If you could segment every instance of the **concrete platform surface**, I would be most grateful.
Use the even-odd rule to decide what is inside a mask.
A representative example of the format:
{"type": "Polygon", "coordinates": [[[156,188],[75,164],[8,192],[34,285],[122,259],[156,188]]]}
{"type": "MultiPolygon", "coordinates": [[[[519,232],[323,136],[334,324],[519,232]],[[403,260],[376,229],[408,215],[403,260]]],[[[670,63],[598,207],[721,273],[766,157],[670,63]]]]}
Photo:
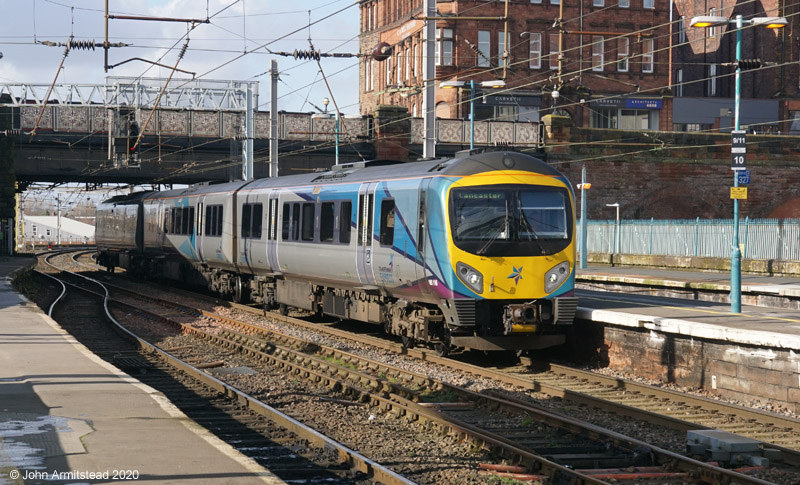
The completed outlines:
{"type": "MultiPolygon", "coordinates": [[[[598,265],[588,265],[587,269],[577,269],[576,280],[580,282],[628,283],[645,285],[656,284],[669,288],[683,289],[713,290],[730,292],[730,273],[719,272],[620,266],[598,265]]],[[[800,277],[766,276],[747,274],[741,274],[742,294],[748,293],[779,296],[800,297],[800,277]]]]}
{"type": "MultiPolygon", "coordinates": [[[[579,318],[590,320],[594,322],[641,328],[692,337],[715,339],[734,343],[796,350],[800,351],[800,310],[743,305],[741,313],[731,314],[729,303],[650,296],[633,292],[613,293],[581,289],[576,292],[579,297],[579,318]]],[[[711,289],[730,292],[730,275],[725,273],[590,265],[587,269],[579,270],[576,278],[577,282],[587,283],[600,281],[626,283],[688,289],[711,289]]],[[[784,296],[800,295],[800,278],[742,275],[742,295],[748,292],[784,296]]]]}
{"type": "Polygon", "coordinates": [[[218,483],[227,484],[275,484],[283,482],[254,461],[220,440],[188,418],[157,391],[141,383],[92,354],[34,305],[12,290],[8,276],[13,271],[34,261],[22,258],[0,258],[0,484],[110,483],[126,478],[136,482],[180,484],[218,483]]]}

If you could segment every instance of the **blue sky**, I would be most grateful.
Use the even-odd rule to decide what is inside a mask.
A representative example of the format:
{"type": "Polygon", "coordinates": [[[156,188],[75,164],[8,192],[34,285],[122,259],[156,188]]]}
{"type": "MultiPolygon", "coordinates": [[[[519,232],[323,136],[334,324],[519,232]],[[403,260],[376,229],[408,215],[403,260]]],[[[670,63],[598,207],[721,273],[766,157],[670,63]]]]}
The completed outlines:
{"type": "MultiPolygon", "coordinates": [[[[278,110],[315,112],[311,103],[321,107],[323,98],[330,98],[316,62],[272,55],[259,47],[265,44],[273,51],[307,50],[309,35],[316,49],[326,52],[357,53],[358,47],[359,11],[356,0],[306,0],[295,2],[262,0],[109,0],[111,14],[203,19],[212,15],[211,24],[200,24],[189,33],[189,48],[177,67],[195,73],[202,79],[259,81],[260,110],[269,110],[270,88],[269,67],[272,59],[278,60],[280,74],[278,110]]],[[[34,42],[65,42],[71,34],[78,40],[94,40],[102,43],[104,32],[104,1],[98,0],[0,0],[0,51],[4,56],[0,61],[0,83],[24,83],[51,84],[64,52],[64,47],[48,47],[34,42]]],[[[111,49],[108,64],[115,64],[137,56],[173,67],[188,27],[185,23],[150,22],[115,19],[109,21],[109,41],[130,43],[131,47],[111,49]]],[[[132,61],[105,73],[102,50],[71,50],[58,77],[58,83],[103,83],[106,75],[123,76],[168,77],[171,69],[150,66],[144,62],[132,61]]],[[[345,114],[358,113],[358,68],[356,58],[343,59],[323,58],[321,64],[337,102],[345,114]]]]}

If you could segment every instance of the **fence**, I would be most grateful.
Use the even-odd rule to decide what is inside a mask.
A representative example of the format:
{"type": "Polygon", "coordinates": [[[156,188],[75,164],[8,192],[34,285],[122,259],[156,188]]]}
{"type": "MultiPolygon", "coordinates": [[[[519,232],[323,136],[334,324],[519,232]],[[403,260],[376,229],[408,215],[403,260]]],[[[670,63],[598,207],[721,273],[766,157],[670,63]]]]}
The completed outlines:
{"type": "MultiPolygon", "coordinates": [[[[726,258],[730,257],[733,244],[733,220],[698,220],[621,220],[617,229],[614,220],[602,221],[587,221],[587,252],[675,256],[693,256],[726,258]]],[[[739,241],[743,258],[774,260],[800,260],[800,219],[751,219],[740,220],[739,241]]],[[[575,232],[580,242],[580,224],[575,232]]]]}

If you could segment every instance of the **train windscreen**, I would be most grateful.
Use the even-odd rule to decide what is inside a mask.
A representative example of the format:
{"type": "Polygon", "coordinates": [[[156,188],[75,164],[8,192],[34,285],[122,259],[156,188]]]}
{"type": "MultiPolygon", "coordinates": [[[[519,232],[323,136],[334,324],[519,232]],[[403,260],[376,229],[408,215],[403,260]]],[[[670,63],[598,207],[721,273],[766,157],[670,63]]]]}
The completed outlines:
{"type": "Polygon", "coordinates": [[[563,250],[570,242],[572,235],[572,214],[569,196],[565,189],[556,187],[528,186],[457,187],[451,191],[450,208],[452,235],[455,245],[465,251],[475,254],[490,256],[523,256],[547,255],[563,250]]]}

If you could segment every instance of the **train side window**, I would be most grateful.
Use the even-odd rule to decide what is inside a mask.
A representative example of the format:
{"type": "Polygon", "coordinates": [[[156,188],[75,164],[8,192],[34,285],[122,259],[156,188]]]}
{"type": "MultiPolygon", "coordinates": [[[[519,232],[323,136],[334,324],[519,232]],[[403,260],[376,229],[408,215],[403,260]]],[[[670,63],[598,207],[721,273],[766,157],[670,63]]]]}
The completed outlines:
{"type": "Polygon", "coordinates": [[[292,217],[292,240],[295,241],[299,240],[300,222],[300,204],[298,203],[293,204],[292,217]]]}
{"type": "Polygon", "coordinates": [[[175,208],[173,211],[173,227],[171,232],[174,234],[179,234],[183,223],[183,212],[179,209],[175,208]]]}
{"type": "Polygon", "coordinates": [[[218,237],[222,235],[222,217],[223,211],[221,205],[213,205],[211,206],[206,206],[205,229],[205,235],[218,237]]]}
{"type": "Polygon", "coordinates": [[[320,209],[320,242],[333,242],[334,238],[335,208],[335,203],[331,202],[326,202],[321,204],[320,209]]]}
{"type": "Polygon", "coordinates": [[[260,239],[262,235],[263,217],[263,204],[253,204],[252,214],[252,218],[251,237],[256,239],[260,239]]]}
{"type": "Polygon", "coordinates": [[[301,236],[303,241],[314,241],[314,227],[315,207],[315,203],[304,203],[302,209],[302,227],[301,236]]]}
{"type": "Polygon", "coordinates": [[[251,234],[250,231],[251,227],[252,207],[250,204],[245,204],[242,206],[241,229],[240,234],[242,238],[249,238],[251,234]]]}
{"type": "Polygon", "coordinates": [[[339,243],[349,244],[351,239],[351,229],[352,207],[352,201],[343,201],[340,205],[339,230],[339,243]]]}
{"type": "Polygon", "coordinates": [[[395,201],[392,199],[384,199],[381,203],[380,230],[380,246],[392,246],[394,238],[395,222],[395,201]]]}
{"type": "Polygon", "coordinates": [[[191,235],[194,233],[195,221],[195,210],[194,206],[189,208],[183,208],[187,213],[185,219],[185,223],[188,227],[184,233],[186,235],[191,235]]]}
{"type": "Polygon", "coordinates": [[[282,240],[289,240],[290,234],[290,226],[291,222],[290,215],[290,204],[284,202],[282,212],[282,240]]]}

